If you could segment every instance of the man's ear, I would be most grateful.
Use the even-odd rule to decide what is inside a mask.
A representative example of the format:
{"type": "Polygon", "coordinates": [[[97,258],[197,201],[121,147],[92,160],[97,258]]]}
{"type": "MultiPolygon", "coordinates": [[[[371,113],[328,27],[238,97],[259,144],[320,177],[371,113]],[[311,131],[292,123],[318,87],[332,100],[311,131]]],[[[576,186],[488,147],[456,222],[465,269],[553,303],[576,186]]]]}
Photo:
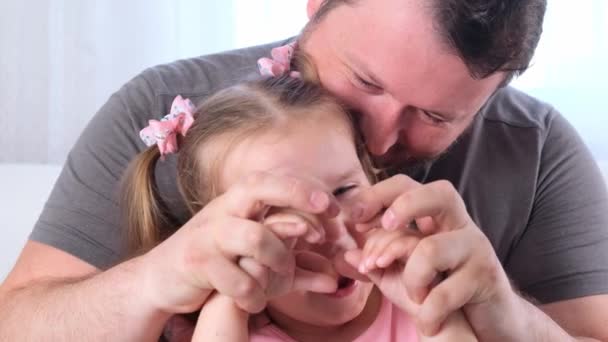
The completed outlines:
{"type": "Polygon", "coordinates": [[[317,12],[324,1],[325,0],[308,0],[307,3],[307,15],[310,21],[311,18],[312,19],[317,12]]]}

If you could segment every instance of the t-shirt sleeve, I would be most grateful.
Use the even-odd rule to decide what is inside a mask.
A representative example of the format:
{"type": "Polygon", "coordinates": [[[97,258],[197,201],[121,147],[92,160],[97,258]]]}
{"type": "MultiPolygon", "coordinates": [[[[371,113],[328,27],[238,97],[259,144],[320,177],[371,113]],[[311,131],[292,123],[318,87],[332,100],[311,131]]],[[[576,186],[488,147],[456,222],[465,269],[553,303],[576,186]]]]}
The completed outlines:
{"type": "Polygon", "coordinates": [[[521,291],[542,303],[546,303],[599,294],[608,294],[608,197],[605,182],[591,154],[575,131],[563,117],[556,113],[551,113],[547,122],[548,132],[543,145],[534,201],[529,223],[520,240],[515,244],[511,259],[505,267],[516,285],[521,291]]]}
{"type": "Polygon", "coordinates": [[[139,140],[138,133],[147,118],[153,117],[154,109],[154,92],[143,73],[129,82],[113,95],[92,119],[79,138],[71,151],[56,183],[30,236],[31,240],[50,245],[73,255],[100,269],[105,269],[117,262],[124,256],[126,244],[121,222],[118,204],[120,180],[131,159],[145,147],[139,140]]]}

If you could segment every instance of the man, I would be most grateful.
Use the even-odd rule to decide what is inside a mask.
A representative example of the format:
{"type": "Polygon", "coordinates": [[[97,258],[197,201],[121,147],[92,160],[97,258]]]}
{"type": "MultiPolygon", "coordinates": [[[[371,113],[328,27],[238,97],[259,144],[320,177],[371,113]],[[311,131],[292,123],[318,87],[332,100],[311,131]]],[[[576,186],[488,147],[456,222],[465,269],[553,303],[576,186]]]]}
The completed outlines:
{"type": "MultiPolygon", "coordinates": [[[[494,1],[434,0],[308,0],[308,11],[311,21],[300,39],[300,47],[313,59],[323,85],[356,110],[369,149],[391,173],[406,171],[425,186],[405,176],[392,178],[364,193],[353,204],[352,211],[363,223],[388,207],[381,220],[385,229],[407,225],[414,218],[426,237],[412,249],[403,284],[421,307],[416,318],[426,334],[434,334],[447,314],[462,307],[480,340],[515,341],[591,339],[608,340],[608,198],[599,171],[579,138],[553,108],[503,85],[527,67],[539,39],[545,7],[545,0],[494,1]],[[446,276],[437,286],[429,286],[440,272],[446,276]]],[[[148,70],[114,94],[89,125],[71,153],[57,185],[15,267],[0,291],[0,335],[3,339],[36,340],[137,340],[157,338],[171,314],[195,311],[212,291],[195,280],[202,275],[220,291],[235,297],[240,306],[254,313],[265,304],[259,285],[196,254],[196,245],[207,224],[228,225],[231,213],[263,201],[311,210],[326,210],[332,201],[309,185],[263,174],[246,182],[242,194],[186,222],[181,230],[149,253],[112,267],[125,255],[115,196],[120,176],[131,158],[143,148],[135,133],[151,118],[159,118],[177,93],[198,101],[216,90],[255,74],[255,60],[269,54],[270,45],[185,61],[148,70]]],[[[157,181],[167,203],[181,217],[181,206],[170,199],[175,195],[172,173],[173,159],[157,167],[157,181]]],[[[252,244],[251,256],[270,264],[273,256],[263,243],[252,244]]]]}

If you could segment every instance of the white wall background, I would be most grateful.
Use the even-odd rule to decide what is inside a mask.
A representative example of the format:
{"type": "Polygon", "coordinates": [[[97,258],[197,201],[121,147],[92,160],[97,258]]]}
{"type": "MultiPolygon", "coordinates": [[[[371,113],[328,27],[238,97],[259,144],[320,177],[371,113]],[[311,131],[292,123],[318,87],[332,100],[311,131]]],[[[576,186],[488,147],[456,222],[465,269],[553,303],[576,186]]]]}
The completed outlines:
{"type": "Polygon", "coordinates": [[[200,55],[282,38],[296,34],[305,22],[305,0],[221,0],[87,0],[1,0],[0,5],[0,128],[1,162],[62,163],[69,149],[88,120],[112,93],[128,80],[147,67],[181,58],[200,55]]]}

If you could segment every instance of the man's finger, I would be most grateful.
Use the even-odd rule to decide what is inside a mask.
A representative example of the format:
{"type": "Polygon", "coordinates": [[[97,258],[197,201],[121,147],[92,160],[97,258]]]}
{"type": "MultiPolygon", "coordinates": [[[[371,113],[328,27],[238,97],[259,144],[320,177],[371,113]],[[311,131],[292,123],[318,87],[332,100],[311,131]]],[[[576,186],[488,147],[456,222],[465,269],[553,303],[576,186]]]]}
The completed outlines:
{"type": "Polygon", "coordinates": [[[456,272],[433,288],[428,295],[420,307],[417,317],[418,324],[421,328],[423,333],[428,336],[433,336],[439,331],[442,324],[450,314],[460,309],[472,299],[476,290],[476,286],[470,286],[471,279],[474,279],[474,275],[470,274],[464,271],[456,272]]]}
{"type": "Polygon", "coordinates": [[[217,201],[226,206],[225,210],[230,214],[243,218],[256,218],[270,206],[291,208],[314,214],[326,213],[334,218],[339,212],[339,207],[335,198],[310,182],[294,177],[282,176],[264,172],[259,172],[249,176],[240,182],[223,195],[223,201],[217,201]]]}
{"type": "Polygon", "coordinates": [[[463,201],[459,194],[448,181],[437,181],[413,189],[403,193],[395,199],[383,215],[382,220],[382,227],[389,230],[399,229],[407,227],[414,221],[419,218],[428,217],[432,217],[437,226],[435,227],[440,231],[445,231],[459,229],[470,223],[470,219],[463,201]]]}
{"type": "Polygon", "coordinates": [[[251,257],[261,264],[270,268],[274,271],[279,273],[287,271],[293,267],[293,257],[289,250],[280,239],[276,236],[266,227],[258,223],[249,220],[230,217],[223,217],[221,222],[214,223],[218,225],[217,231],[216,244],[223,253],[230,258],[245,257],[251,257]]]}
{"type": "Polygon", "coordinates": [[[357,195],[350,199],[343,206],[348,209],[350,220],[354,223],[364,223],[369,221],[392,204],[395,199],[405,192],[420,186],[420,184],[405,175],[396,175],[367,188],[362,189],[357,195]]]}
{"type": "Polygon", "coordinates": [[[466,242],[470,241],[463,231],[454,231],[430,236],[422,239],[415,246],[413,251],[409,257],[403,272],[404,276],[404,284],[410,297],[418,304],[422,303],[438,276],[444,272],[448,272],[455,269],[466,262],[470,255],[471,249],[467,247],[466,242]]]}
{"type": "Polygon", "coordinates": [[[214,289],[220,293],[234,299],[237,305],[242,309],[250,313],[257,313],[264,309],[266,305],[266,300],[264,292],[256,280],[251,277],[238,267],[227,259],[218,257],[207,261],[204,263],[208,280],[214,289]]]}
{"type": "Polygon", "coordinates": [[[266,289],[268,287],[269,277],[269,272],[267,268],[260,264],[252,258],[248,257],[244,257],[239,259],[238,263],[239,267],[256,280],[262,289],[266,289]]]}

